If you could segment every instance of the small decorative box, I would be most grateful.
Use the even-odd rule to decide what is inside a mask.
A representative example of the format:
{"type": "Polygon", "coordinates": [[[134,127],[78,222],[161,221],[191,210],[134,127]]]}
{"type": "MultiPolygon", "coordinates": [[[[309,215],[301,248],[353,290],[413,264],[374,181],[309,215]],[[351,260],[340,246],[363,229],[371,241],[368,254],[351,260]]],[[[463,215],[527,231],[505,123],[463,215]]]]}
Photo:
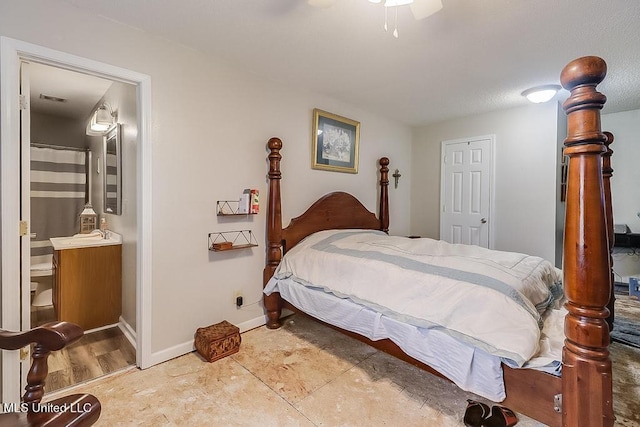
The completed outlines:
{"type": "Polygon", "coordinates": [[[239,350],[241,339],[238,327],[225,320],[221,322],[207,327],[198,328],[196,332],[195,341],[195,346],[199,354],[208,361],[212,362],[229,355],[237,353],[239,350]]]}
{"type": "Polygon", "coordinates": [[[227,250],[232,248],[234,243],[226,241],[225,242],[213,243],[211,247],[215,250],[221,251],[219,250],[227,250]]]}

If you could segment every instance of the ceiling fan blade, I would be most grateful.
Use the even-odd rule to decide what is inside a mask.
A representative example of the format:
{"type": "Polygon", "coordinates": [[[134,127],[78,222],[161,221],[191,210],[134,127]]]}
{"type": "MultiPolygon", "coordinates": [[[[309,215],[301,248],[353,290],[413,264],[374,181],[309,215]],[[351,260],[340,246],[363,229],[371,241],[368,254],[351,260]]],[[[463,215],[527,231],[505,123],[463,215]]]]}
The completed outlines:
{"type": "Polygon", "coordinates": [[[428,17],[442,9],[442,0],[414,0],[414,2],[410,4],[410,7],[415,19],[418,20],[424,19],[428,17]]]}
{"type": "Polygon", "coordinates": [[[308,0],[308,4],[313,7],[322,8],[327,8],[333,6],[336,2],[338,0],[308,0]]]}

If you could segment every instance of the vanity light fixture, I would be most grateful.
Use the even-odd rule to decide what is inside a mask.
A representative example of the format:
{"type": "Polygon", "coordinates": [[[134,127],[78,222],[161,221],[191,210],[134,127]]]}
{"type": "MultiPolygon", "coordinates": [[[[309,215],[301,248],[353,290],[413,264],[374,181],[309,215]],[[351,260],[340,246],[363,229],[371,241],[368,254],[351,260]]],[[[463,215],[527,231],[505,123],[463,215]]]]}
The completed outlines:
{"type": "Polygon", "coordinates": [[[116,114],[112,110],[108,103],[103,103],[92,115],[90,121],[90,129],[95,132],[106,132],[115,124],[116,120],[116,114]]]}
{"type": "Polygon", "coordinates": [[[90,136],[102,136],[104,135],[117,124],[117,114],[108,103],[104,102],[92,113],[86,127],[86,134],[90,136]]]}
{"type": "Polygon", "coordinates": [[[542,103],[547,102],[553,98],[562,87],[559,85],[552,84],[548,85],[544,85],[531,88],[526,90],[522,92],[522,96],[526,97],[530,102],[535,103],[542,103]]]}
{"type": "Polygon", "coordinates": [[[94,113],[91,118],[91,129],[97,131],[105,131],[109,129],[114,123],[114,115],[109,105],[105,103],[100,106],[94,113]]]}

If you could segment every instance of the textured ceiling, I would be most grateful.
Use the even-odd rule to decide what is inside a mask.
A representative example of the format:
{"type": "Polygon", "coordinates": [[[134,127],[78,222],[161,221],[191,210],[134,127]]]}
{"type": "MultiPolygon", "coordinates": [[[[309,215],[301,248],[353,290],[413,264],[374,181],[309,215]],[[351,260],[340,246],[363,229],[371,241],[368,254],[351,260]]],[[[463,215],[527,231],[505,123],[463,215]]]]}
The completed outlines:
{"type": "MultiPolygon", "coordinates": [[[[531,86],[559,82],[560,70],[570,61],[583,55],[599,55],[607,61],[610,73],[600,89],[610,99],[603,112],[614,112],[640,108],[640,0],[443,0],[443,10],[423,20],[415,21],[408,7],[399,8],[398,15],[399,39],[384,31],[384,6],[363,0],[339,0],[330,8],[314,8],[301,0],[64,0],[80,8],[172,40],[269,79],[285,82],[290,86],[322,93],[413,126],[424,125],[446,119],[525,105],[521,92],[531,86]]],[[[391,26],[394,15],[390,13],[391,26]]]]}

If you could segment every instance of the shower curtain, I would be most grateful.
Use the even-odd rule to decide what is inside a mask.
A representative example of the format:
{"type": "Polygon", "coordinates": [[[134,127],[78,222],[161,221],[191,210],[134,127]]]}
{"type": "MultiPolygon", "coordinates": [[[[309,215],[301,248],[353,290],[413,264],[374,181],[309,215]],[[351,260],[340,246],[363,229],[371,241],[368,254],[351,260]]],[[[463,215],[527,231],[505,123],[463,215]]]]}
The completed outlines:
{"type": "Polygon", "coordinates": [[[53,250],[49,238],[53,237],[70,236],[79,232],[79,216],[83,209],[85,203],[87,191],[87,181],[86,152],[69,149],[57,149],[37,147],[32,146],[30,166],[31,186],[30,190],[31,212],[31,265],[50,263],[53,250]]]}

